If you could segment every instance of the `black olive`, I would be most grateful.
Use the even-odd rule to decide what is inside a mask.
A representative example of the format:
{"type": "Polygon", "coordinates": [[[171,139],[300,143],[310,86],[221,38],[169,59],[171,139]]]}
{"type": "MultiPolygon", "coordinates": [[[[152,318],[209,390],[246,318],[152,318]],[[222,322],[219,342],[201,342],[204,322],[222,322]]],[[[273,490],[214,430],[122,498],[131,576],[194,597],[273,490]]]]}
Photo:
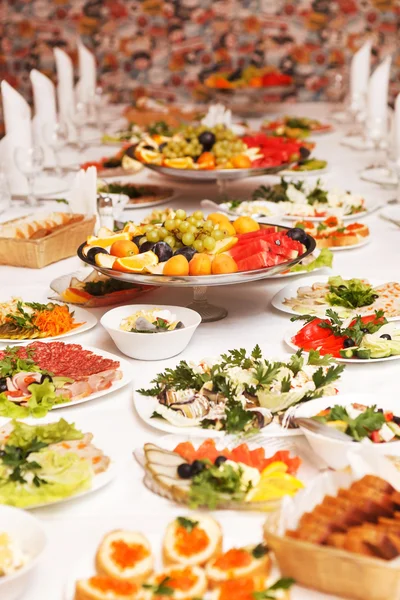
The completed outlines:
{"type": "Polygon", "coordinates": [[[227,461],[227,459],[226,457],[221,455],[216,458],[214,462],[215,466],[219,467],[221,465],[225,462],[227,461]]]}
{"type": "Polygon", "coordinates": [[[349,348],[355,346],[355,345],[354,341],[350,338],[346,338],[343,343],[343,348],[349,348]]]}
{"type": "Polygon", "coordinates": [[[7,382],[6,378],[0,378],[0,393],[6,391],[7,391],[7,382]]]}
{"type": "Polygon", "coordinates": [[[382,334],[380,337],[380,338],[388,340],[390,340],[393,338],[388,334],[382,334]]]}
{"type": "Polygon", "coordinates": [[[182,321],[179,321],[176,325],[175,329],[177,330],[179,329],[183,329],[184,327],[184,325],[182,321]]]}
{"type": "Polygon", "coordinates": [[[308,240],[308,237],[306,233],[303,229],[295,227],[288,230],[286,235],[290,238],[303,244],[306,244],[308,240]]]}
{"type": "Polygon", "coordinates": [[[395,415],[393,417],[393,422],[400,426],[400,417],[399,417],[395,415]]]}
{"type": "Polygon", "coordinates": [[[372,297],[374,300],[378,299],[379,297],[379,295],[377,294],[373,294],[372,297]]]}
{"type": "Polygon", "coordinates": [[[95,261],[95,256],[99,253],[103,253],[108,254],[107,250],[103,248],[99,247],[93,247],[89,249],[86,255],[87,259],[91,262],[94,263],[95,261]]]}
{"type": "Polygon", "coordinates": [[[190,479],[192,476],[192,465],[188,463],[184,463],[180,465],[179,465],[177,469],[177,472],[180,478],[185,479],[190,479]]]}
{"type": "Polygon", "coordinates": [[[140,240],[141,240],[143,236],[141,235],[137,235],[132,238],[132,240],[139,248],[140,244],[140,240]]]}
{"type": "Polygon", "coordinates": [[[344,285],[340,285],[338,288],[339,291],[343,291],[347,290],[347,287],[344,285]]]}
{"type": "Polygon", "coordinates": [[[300,155],[303,160],[308,158],[310,156],[311,152],[310,150],[302,146],[299,150],[300,154],[300,155]]]}
{"type": "Polygon", "coordinates": [[[191,475],[192,477],[202,472],[206,467],[205,463],[204,462],[199,460],[196,460],[192,463],[191,468],[191,475]]]}
{"type": "Polygon", "coordinates": [[[51,376],[49,374],[43,373],[41,377],[40,382],[41,384],[45,382],[47,380],[51,383],[53,381],[51,376]]]}
{"type": "Polygon", "coordinates": [[[142,253],[147,252],[153,249],[155,243],[149,241],[145,241],[147,242],[142,243],[139,248],[141,254],[142,253]]]}
{"type": "Polygon", "coordinates": [[[242,69],[240,68],[235,69],[232,73],[228,75],[227,80],[232,82],[238,80],[242,78],[242,69]]]}
{"type": "Polygon", "coordinates": [[[198,140],[202,146],[204,150],[204,151],[208,151],[212,148],[216,141],[216,137],[214,133],[210,131],[204,131],[198,136],[198,140]]]}
{"type": "Polygon", "coordinates": [[[361,331],[366,334],[366,333],[370,333],[369,332],[368,328],[362,328],[361,331]]]}

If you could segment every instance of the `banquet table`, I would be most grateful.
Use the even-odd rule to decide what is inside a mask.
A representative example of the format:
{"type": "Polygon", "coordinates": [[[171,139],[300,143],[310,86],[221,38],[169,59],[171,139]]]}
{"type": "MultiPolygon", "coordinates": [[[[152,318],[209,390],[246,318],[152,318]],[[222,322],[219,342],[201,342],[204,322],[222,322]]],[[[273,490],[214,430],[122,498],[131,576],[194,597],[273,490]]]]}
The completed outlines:
{"type": "MultiPolygon", "coordinates": [[[[30,587],[21,600],[73,600],[64,594],[65,582],[73,575],[83,556],[94,555],[97,544],[107,531],[118,528],[133,528],[154,535],[161,534],[172,517],[182,513],[182,509],[150,492],[142,483],[143,472],[131,453],[146,442],[157,442],[164,434],[141,421],[133,406],[133,390],[147,385],[156,374],[182,359],[199,358],[238,347],[252,348],[257,342],[268,356],[276,357],[288,352],[282,338],[289,325],[289,316],[272,308],[271,300],[275,293],[290,282],[302,282],[301,276],[295,279],[273,278],[245,284],[209,288],[209,302],[228,308],[228,316],[224,320],[200,325],[187,349],[179,356],[165,361],[143,362],[123,357],[131,363],[133,384],[95,401],[58,410],[56,415],[75,422],[79,428],[94,433],[96,445],[104,449],[116,463],[116,477],[107,487],[95,493],[51,507],[37,509],[32,512],[43,521],[49,542],[44,555],[33,575],[30,587]]],[[[365,277],[389,281],[398,279],[400,253],[398,249],[399,228],[381,219],[377,211],[365,218],[371,232],[371,241],[363,247],[335,253],[332,272],[347,277],[365,277]]],[[[377,158],[372,151],[357,152],[339,144],[347,129],[335,126],[335,132],[313,138],[317,144],[314,155],[329,162],[329,171],[323,178],[329,186],[364,194],[366,199],[384,203],[395,196],[393,190],[385,190],[360,180],[359,172],[377,158]]],[[[0,266],[2,294],[19,295],[27,299],[34,294],[51,295],[49,284],[57,276],[75,271],[83,265],[74,257],[37,270],[0,266]]],[[[368,392],[376,394],[377,401],[383,393],[395,393],[398,389],[399,368],[397,361],[367,365],[347,365],[338,386],[341,393],[368,392]]],[[[176,189],[176,197],[168,204],[188,211],[195,210],[203,198],[218,200],[217,185],[209,185],[175,182],[143,169],[131,181],[170,185],[176,189]]],[[[232,544],[259,540],[265,515],[222,511],[213,515],[222,522],[232,544]]],[[[161,304],[186,305],[191,301],[191,290],[162,287],[154,290],[138,301],[157,306],[161,304]]],[[[99,323],[95,328],[69,340],[121,355],[104,329],[99,323]]],[[[277,111],[329,120],[333,108],[326,104],[299,104],[273,107],[277,111]]],[[[264,176],[227,184],[230,197],[238,199],[260,185],[277,179],[264,176]]],[[[320,599],[329,597],[296,586],[292,594],[293,600],[320,599]]],[[[84,154],[85,161],[115,152],[113,148],[91,146],[84,154]]],[[[0,215],[2,222],[28,211],[14,201],[12,209],[0,215]]],[[[149,213],[149,209],[136,209],[124,212],[124,218],[137,220],[149,213]]],[[[62,206],[48,200],[45,206],[59,211],[62,206]]],[[[98,318],[108,309],[92,309],[98,318]]]]}

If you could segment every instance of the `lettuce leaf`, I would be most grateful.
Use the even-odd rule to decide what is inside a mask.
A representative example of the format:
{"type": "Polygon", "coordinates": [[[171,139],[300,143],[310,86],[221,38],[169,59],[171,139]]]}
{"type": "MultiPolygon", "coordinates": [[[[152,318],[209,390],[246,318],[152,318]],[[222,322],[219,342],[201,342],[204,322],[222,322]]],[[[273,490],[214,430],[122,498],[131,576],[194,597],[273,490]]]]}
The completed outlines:
{"type": "Polygon", "coordinates": [[[69,401],[68,399],[55,395],[55,387],[53,383],[46,379],[42,384],[31,384],[28,389],[32,395],[29,399],[26,406],[20,406],[14,402],[10,401],[4,393],[0,393],[0,416],[17,419],[32,416],[38,418],[43,417],[57,404],[62,404],[69,401]]]}
{"type": "Polygon", "coordinates": [[[290,269],[290,272],[310,272],[318,268],[326,267],[331,268],[333,260],[333,255],[332,251],[327,248],[323,248],[320,253],[318,257],[311,262],[306,265],[302,265],[300,264],[296,265],[290,269]]]}
{"type": "Polygon", "coordinates": [[[58,422],[41,425],[29,425],[23,422],[17,421],[13,421],[13,429],[7,440],[7,445],[12,445],[23,448],[29,445],[35,439],[41,442],[48,444],[71,440],[76,440],[84,438],[82,432],[76,429],[74,424],[69,423],[64,419],[60,419],[58,422]]]}

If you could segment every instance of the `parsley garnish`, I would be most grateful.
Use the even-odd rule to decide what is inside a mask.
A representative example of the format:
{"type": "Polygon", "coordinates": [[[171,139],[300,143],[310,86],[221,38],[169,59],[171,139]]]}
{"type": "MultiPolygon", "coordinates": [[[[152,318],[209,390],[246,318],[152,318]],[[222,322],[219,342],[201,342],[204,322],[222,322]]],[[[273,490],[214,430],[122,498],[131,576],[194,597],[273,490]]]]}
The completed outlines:
{"type": "Polygon", "coordinates": [[[267,589],[263,591],[257,592],[253,592],[253,600],[275,600],[278,596],[273,592],[284,589],[289,589],[295,582],[295,580],[291,578],[281,578],[272,585],[267,589]]]}
{"type": "Polygon", "coordinates": [[[259,544],[253,548],[252,553],[253,557],[257,559],[261,558],[267,554],[268,554],[269,550],[268,546],[264,544],[261,543],[259,544]]]}
{"type": "Polygon", "coordinates": [[[341,277],[331,277],[329,280],[329,291],[325,298],[328,303],[332,306],[340,306],[353,309],[365,306],[371,306],[379,296],[371,285],[358,279],[343,280],[341,277]]]}
{"type": "Polygon", "coordinates": [[[31,443],[23,447],[11,445],[5,445],[4,449],[0,451],[0,459],[4,465],[11,468],[12,470],[8,477],[10,481],[22,483],[27,483],[26,476],[29,472],[34,472],[33,483],[37,487],[48,482],[39,477],[37,473],[41,468],[41,465],[35,461],[28,460],[30,455],[48,446],[49,445],[34,438],[31,442],[31,443]]]}
{"type": "Polygon", "coordinates": [[[160,583],[155,585],[147,584],[142,584],[142,588],[151,590],[155,596],[172,596],[174,593],[174,589],[167,584],[171,581],[170,577],[166,576],[160,583]]]}
{"type": "Polygon", "coordinates": [[[151,414],[150,418],[155,418],[164,419],[164,417],[159,413],[155,411],[153,411],[152,416],[151,414]]]}
{"type": "Polygon", "coordinates": [[[184,528],[190,533],[198,526],[199,522],[200,521],[195,521],[187,518],[185,517],[177,517],[177,521],[180,526],[184,528]]]}

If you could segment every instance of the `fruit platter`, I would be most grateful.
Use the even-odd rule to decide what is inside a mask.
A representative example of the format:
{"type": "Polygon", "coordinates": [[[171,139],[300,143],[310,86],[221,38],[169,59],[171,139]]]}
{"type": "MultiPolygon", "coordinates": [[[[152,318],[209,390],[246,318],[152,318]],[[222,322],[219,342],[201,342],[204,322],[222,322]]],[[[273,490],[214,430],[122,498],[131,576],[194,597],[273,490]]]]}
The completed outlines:
{"type": "MultiPolygon", "coordinates": [[[[173,217],[161,222],[145,225],[128,222],[122,231],[115,232],[105,229],[100,229],[97,236],[91,236],[78,249],[78,256],[85,262],[108,277],[144,285],[162,285],[190,287],[196,288],[213,285],[225,285],[266,278],[290,268],[311,254],[315,248],[315,241],[302,230],[272,225],[261,225],[251,218],[241,217],[232,223],[224,214],[212,213],[205,218],[201,210],[189,215],[184,211],[178,208],[173,217]]],[[[212,311],[202,292],[201,302],[197,297],[191,307],[202,315],[203,319],[214,320],[225,317],[227,313],[223,308],[212,311]]]]}
{"type": "Polygon", "coordinates": [[[236,442],[226,445],[223,440],[209,439],[194,441],[183,438],[178,444],[176,436],[167,436],[160,446],[147,442],[143,448],[135,450],[134,456],[145,471],[144,483],[152,492],[181,504],[185,504],[192,508],[225,509],[262,511],[276,509],[285,495],[293,496],[304,487],[304,477],[315,475],[318,471],[302,466],[301,445],[297,446],[295,440],[291,440],[286,449],[283,443],[275,439],[264,447],[254,442],[236,442]]]}
{"type": "Polygon", "coordinates": [[[400,358],[400,329],[398,323],[387,321],[384,311],[380,310],[371,315],[358,315],[354,318],[346,319],[341,319],[333,309],[328,309],[325,318],[321,318],[308,315],[297,317],[292,317],[291,321],[305,321],[305,325],[293,335],[286,336],[285,340],[291,348],[296,349],[300,348],[306,351],[313,349],[318,350],[321,355],[331,355],[339,361],[351,363],[356,362],[364,363],[373,360],[394,360],[400,358]]]}
{"type": "Polygon", "coordinates": [[[278,100],[283,96],[295,91],[293,77],[280,72],[274,67],[259,68],[254,66],[249,66],[243,69],[239,68],[230,72],[220,72],[210,75],[204,82],[207,91],[217,100],[226,104],[231,110],[237,114],[250,117],[265,115],[271,96],[278,100]]]}
{"type": "Polygon", "coordinates": [[[61,419],[50,423],[30,425],[22,421],[11,420],[0,427],[0,468],[2,475],[2,484],[0,488],[0,503],[23,508],[35,508],[60,502],[99,489],[110,481],[113,471],[110,458],[93,444],[93,433],[79,431],[73,423],[61,419]]]}
{"type": "Polygon", "coordinates": [[[145,136],[135,148],[134,158],[156,172],[173,177],[186,178],[199,180],[234,179],[276,173],[308,157],[314,144],[284,138],[268,136],[264,133],[250,133],[240,136],[221,123],[211,127],[201,124],[180,127],[173,135],[163,136],[158,134],[145,136]]]}
{"type": "Polygon", "coordinates": [[[285,117],[274,120],[267,120],[262,123],[262,129],[273,135],[299,139],[303,139],[312,135],[326,133],[333,131],[332,125],[320,121],[316,119],[292,116],[283,116],[285,117]]]}
{"type": "Polygon", "coordinates": [[[103,531],[86,554],[79,557],[65,588],[65,600],[164,600],[168,597],[172,600],[253,600],[258,599],[289,600],[294,579],[280,578],[270,572],[273,568],[269,550],[254,527],[253,543],[239,546],[234,539],[238,533],[233,522],[224,524],[224,529],[219,521],[203,512],[192,512],[187,514],[177,514],[169,523],[158,515],[152,515],[153,528],[148,517],[140,524],[146,535],[137,530],[134,523],[128,530],[126,518],[124,527],[110,531],[103,531]]]}
{"type": "Polygon", "coordinates": [[[140,417],[149,425],[170,433],[184,432],[188,435],[209,436],[235,435],[258,431],[267,436],[283,435],[281,424],[288,408],[316,397],[334,395],[338,392],[334,384],[344,370],[344,365],[337,365],[330,355],[322,357],[317,350],[313,350],[307,355],[300,350],[295,354],[282,360],[270,360],[264,357],[261,348],[257,345],[250,352],[243,348],[232,350],[220,356],[210,357],[197,361],[182,361],[174,368],[170,368],[154,377],[151,387],[138,389],[134,395],[135,405],[140,417]]]}

